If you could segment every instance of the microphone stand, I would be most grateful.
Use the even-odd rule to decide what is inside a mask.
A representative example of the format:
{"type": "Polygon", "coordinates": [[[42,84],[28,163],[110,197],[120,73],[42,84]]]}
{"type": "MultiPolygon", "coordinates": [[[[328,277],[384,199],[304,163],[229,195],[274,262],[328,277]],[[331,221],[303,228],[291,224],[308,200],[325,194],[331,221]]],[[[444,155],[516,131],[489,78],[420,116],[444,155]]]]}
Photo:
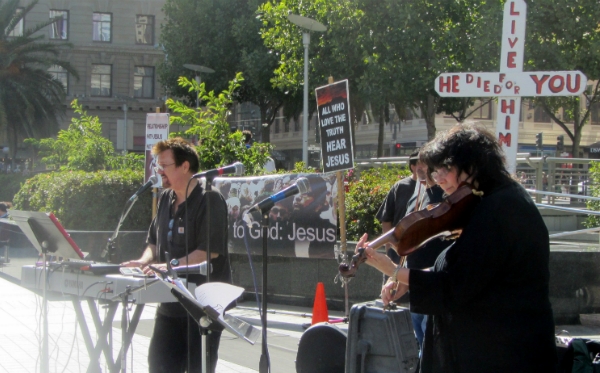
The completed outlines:
{"type": "Polygon", "coordinates": [[[138,198],[137,199],[137,195],[133,200],[130,200],[129,199],[122,212],[117,226],[111,237],[108,240],[105,250],[101,254],[101,258],[105,258],[108,254],[107,262],[111,263],[116,251],[116,239],[118,236],[120,228],[124,222],[125,219],[138,198]]]}
{"type": "MultiPolygon", "coordinates": [[[[210,368],[212,373],[212,365],[210,353],[211,350],[208,345],[210,341],[207,335],[211,332],[208,327],[211,325],[211,319],[205,316],[198,323],[201,336],[201,344],[203,367],[203,373],[209,373],[210,368]]],[[[210,283],[211,271],[211,255],[210,240],[207,240],[206,253],[207,272],[206,273],[206,283],[210,283]]],[[[210,197],[207,200],[207,215],[208,219],[207,224],[208,232],[211,232],[211,212],[210,197]]],[[[212,193],[212,178],[206,177],[205,196],[209,193],[212,193]]]]}
{"type": "MultiPolygon", "coordinates": [[[[192,353],[195,353],[191,347],[189,331],[192,320],[198,323],[199,330],[201,337],[202,373],[208,373],[210,368],[212,371],[212,365],[210,353],[211,350],[208,345],[210,341],[207,334],[211,333],[208,327],[210,326],[211,322],[209,318],[203,318],[200,320],[195,320],[188,314],[188,342],[187,346],[188,352],[188,370],[191,369],[191,359],[192,353]]],[[[211,272],[212,268],[211,259],[210,240],[207,240],[206,251],[206,261],[207,265],[206,278],[206,283],[210,282],[211,272]]],[[[202,218],[207,219],[207,229],[209,233],[211,230],[211,226],[210,211],[211,213],[210,197],[207,197],[207,216],[202,218]]],[[[207,176],[205,179],[205,197],[210,193],[212,193],[212,177],[207,176]]],[[[167,258],[167,266],[173,278],[177,278],[177,275],[170,265],[170,258],[167,258]]],[[[189,266],[188,255],[188,241],[186,236],[186,266],[189,266]]],[[[189,232],[187,224],[188,224],[187,214],[188,210],[186,205],[186,217],[185,221],[186,227],[185,232],[189,232]]],[[[188,285],[189,272],[185,282],[186,288],[188,285]]]]}
{"type": "Polygon", "coordinates": [[[259,373],[270,373],[270,359],[268,351],[267,342],[267,271],[267,253],[268,239],[269,217],[269,212],[270,208],[261,211],[262,217],[261,227],[262,231],[262,297],[261,307],[262,315],[261,313],[262,331],[262,352],[259,363],[259,373]]]}

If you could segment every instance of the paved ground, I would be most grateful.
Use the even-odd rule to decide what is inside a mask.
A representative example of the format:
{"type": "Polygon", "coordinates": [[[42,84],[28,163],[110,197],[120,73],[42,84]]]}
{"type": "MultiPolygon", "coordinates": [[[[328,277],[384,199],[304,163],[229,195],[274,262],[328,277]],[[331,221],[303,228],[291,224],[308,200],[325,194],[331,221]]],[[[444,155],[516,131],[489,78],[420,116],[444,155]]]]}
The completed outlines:
{"type": "MultiPolygon", "coordinates": [[[[8,265],[0,266],[0,342],[0,372],[40,372],[43,333],[42,316],[42,298],[29,290],[14,283],[20,276],[20,269],[23,264],[30,264],[31,258],[13,258],[8,265]]],[[[71,301],[48,301],[49,372],[86,372],[90,361],[84,338],[77,324],[77,318],[71,301]]],[[[273,309],[269,306],[269,319],[268,342],[273,373],[294,373],[298,342],[304,330],[302,324],[310,323],[311,309],[280,306],[273,309]]],[[[221,341],[217,373],[257,373],[262,349],[260,337],[253,346],[224,331],[221,341]]],[[[141,316],[131,347],[127,353],[127,372],[148,372],[147,354],[156,308],[154,304],[147,304],[141,316]]],[[[253,304],[246,303],[228,312],[257,327],[260,325],[260,318],[253,304]]],[[[113,355],[115,360],[121,345],[121,307],[119,306],[114,319],[112,331],[113,355]]],[[[91,314],[87,306],[83,304],[83,309],[94,345],[96,342],[97,334],[91,314]]],[[[104,372],[109,372],[108,366],[102,356],[100,368],[104,372]]],[[[100,316],[107,312],[101,309],[100,316]]],[[[344,324],[341,329],[347,329],[344,324]]]]}
{"type": "MultiPolygon", "coordinates": [[[[16,258],[10,264],[0,267],[0,342],[0,372],[32,373],[40,371],[40,354],[43,336],[42,329],[42,299],[30,291],[8,280],[19,278],[22,259],[16,258]]],[[[71,301],[51,301],[49,305],[48,322],[49,348],[49,372],[85,372],[90,362],[84,339],[77,325],[75,313],[71,301]]],[[[269,305],[269,319],[268,342],[273,373],[290,373],[295,371],[295,362],[298,345],[303,329],[302,324],[310,322],[311,309],[269,305]]],[[[217,368],[217,373],[253,373],[258,371],[258,364],[261,353],[261,339],[253,346],[224,331],[219,352],[220,357],[217,368]]],[[[148,304],[143,311],[140,322],[130,348],[127,353],[127,371],[135,373],[140,372],[147,372],[147,352],[152,329],[155,306],[148,304]]],[[[570,336],[600,339],[600,320],[598,326],[570,325],[556,326],[557,331],[566,330],[570,336]]],[[[253,304],[243,304],[228,312],[254,325],[259,326],[259,317],[253,304]]],[[[114,319],[112,333],[115,358],[120,348],[120,326],[121,309],[119,308],[114,319]]],[[[88,308],[83,308],[93,340],[97,334],[88,308]]],[[[102,372],[109,371],[102,357],[102,372]]],[[[338,324],[341,330],[347,330],[346,324],[338,324]]],[[[341,316],[338,312],[332,316],[341,316]]]]}

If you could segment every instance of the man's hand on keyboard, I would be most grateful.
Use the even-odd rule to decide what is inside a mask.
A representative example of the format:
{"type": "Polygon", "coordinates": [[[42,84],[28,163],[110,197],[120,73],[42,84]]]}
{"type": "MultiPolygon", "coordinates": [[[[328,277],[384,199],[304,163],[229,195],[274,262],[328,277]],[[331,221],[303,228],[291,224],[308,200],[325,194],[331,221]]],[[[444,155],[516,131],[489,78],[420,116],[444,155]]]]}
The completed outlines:
{"type": "MultiPolygon", "coordinates": [[[[136,260],[132,260],[125,262],[121,263],[122,266],[127,267],[134,267],[141,268],[145,275],[149,276],[153,276],[154,275],[154,271],[153,271],[145,264],[140,261],[136,260]]],[[[156,266],[160,266],[160,264],[156,264],[156,266]]],[[[166,268],[166,264],[162,264],[165,266],[165,270],[166,268]]]]}
{"type": "MultiPolygon", "coordinates": [[[[168,271],[166,263],[157,263],[150,265],[154,268],[165,274],[168,274],[168,271]]],[[[154,272],[151,268],[147,267],[145,268],[153,274],[154,274],[154,272]]]]}

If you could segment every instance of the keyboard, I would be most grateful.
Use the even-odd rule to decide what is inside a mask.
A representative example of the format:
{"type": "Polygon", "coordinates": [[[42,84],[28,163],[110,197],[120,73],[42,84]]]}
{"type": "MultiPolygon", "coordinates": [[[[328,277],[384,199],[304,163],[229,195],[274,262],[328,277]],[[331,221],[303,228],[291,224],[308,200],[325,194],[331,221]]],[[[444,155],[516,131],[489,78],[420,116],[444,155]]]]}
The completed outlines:
{"type": "Polygon", "coordinates": [[[118,274],[121,266],[120,264],[100,262],[78,259],[68,259],[58,263],[62,266],[76,270],[82,270],[80,271],[90,272],[96,275],[111,274],[118,274]]]}
{"type": "MultiPolygon", "coordinates": [[[[77,270],[69,270],[64,267],[60,269],[50,269],[47,274],[46,290],[51,294],[56,295],[70,294],[82,298],[94,298],[120,302],[117,296],[129,288],[137,289],[132,296],[138,304],[173,302],[178,301],[171,293],[169,288],[163,284],[161,280],[150,278],[141,278],[130,276],[123,276],[119,274],[95,275],[91,273],[77,270]]],[[[39,266],[28,265],[22,267],[21,278],[21,286],[31,289],[42,290],[44,286],[43,267],[39,266]]],[[[194,293],[196,285],[190,281],[189,290],[194,293]]]]}

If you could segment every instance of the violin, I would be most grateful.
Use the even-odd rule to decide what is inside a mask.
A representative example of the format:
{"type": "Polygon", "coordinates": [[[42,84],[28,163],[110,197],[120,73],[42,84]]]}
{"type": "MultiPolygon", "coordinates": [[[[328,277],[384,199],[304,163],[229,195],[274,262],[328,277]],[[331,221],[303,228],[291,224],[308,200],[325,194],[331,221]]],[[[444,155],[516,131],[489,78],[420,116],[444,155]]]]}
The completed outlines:
{"type": "MultiPolygon", "coordinates": [[[[400,220],[396,226],[373,241],[369,243],[368,247],[375,249],[390,242],[400,256],[405,256],[410,254],[435,238],[454,239],[460,236],[464,227],[468,222],[471,215],[481,198],[483,192],[478,191],[470,184],[463,182],[458,187],[456,191],[447,197],[439,204],[431,205],[426,209],[410,213],[400,220]]],[[[359,248],[349,264],[345,263],[340,264],[339,269],[340,274],[346,278],[354,277],[359,265],[367,259],[364,253],[364,248],[359,248]]]]}

